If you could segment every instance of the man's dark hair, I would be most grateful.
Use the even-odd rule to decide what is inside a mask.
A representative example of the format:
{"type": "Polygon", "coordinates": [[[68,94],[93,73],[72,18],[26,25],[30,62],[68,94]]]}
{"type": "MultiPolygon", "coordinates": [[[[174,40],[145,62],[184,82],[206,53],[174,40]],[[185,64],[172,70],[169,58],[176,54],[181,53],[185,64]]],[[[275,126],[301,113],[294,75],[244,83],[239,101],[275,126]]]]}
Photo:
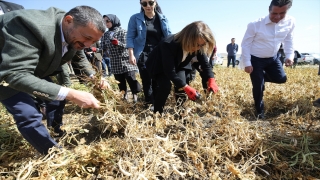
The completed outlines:
{"type": "Polygon", "coordinates": [[[292,1],[294,0],[272,0],[269,7],[269,12],[272,8],[272,6],[282,7],[288,5],[288,9],[290,9],[292,5],[292,1]]]}
{"type": "Polygon", "coordinates": [[[106,26],[101,14],[95,9],[91,7],[87,6],[77,6],[65,14],[65,16],[69,15],[73,17],[75,25],[84,26],[82,27],[89,25],[87,24],[91,23],[99,30],[104,33],[106,29],[106,26]]]}

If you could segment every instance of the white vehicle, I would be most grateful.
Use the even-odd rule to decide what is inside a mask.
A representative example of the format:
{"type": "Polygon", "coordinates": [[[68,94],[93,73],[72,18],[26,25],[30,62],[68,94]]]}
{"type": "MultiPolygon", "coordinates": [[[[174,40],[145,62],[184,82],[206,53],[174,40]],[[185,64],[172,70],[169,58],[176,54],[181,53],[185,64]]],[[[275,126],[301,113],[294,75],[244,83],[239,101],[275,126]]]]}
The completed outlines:
{"type": "Polygon", "coordinates": [[[214,58],[213,65],[218,65],[216,64],[220,65],[223,65],[223,58],[220,53],[216,53],[216,56],[214,58]]]}
{"type": "MultiPolygon", "coordinates": [[[[313,53],[301,53],[301,57],[305,63],[313,65],[315,64],[319,64],[318,63],[319,56],[317,54],[313,53]]],[[[298,61],[299,63],[299,58],[298,61]]]]}
{"type": "Polygon", "coordinates": [[[320,54],[312,53],[314,54],[310,54],[312,55],[314,59],[313,60],[310,64],[315,65],[320,63],[320,54]]]}
{"type": "Polygon", "coordinates": [[[295,50],[295,52],[296,52],[298,53],[298,57],[297,62],[299,64],[310,64],[312,63],[314,58],[313,57],[311,54],[307,53],[299,53],[299,52],[295,50]]]}
{"type": "Polygon", "coordinates": [[[235,65],[239,65],[241,59],[241,55],[238,57],[237,58],[236,56],[235,65]]]}

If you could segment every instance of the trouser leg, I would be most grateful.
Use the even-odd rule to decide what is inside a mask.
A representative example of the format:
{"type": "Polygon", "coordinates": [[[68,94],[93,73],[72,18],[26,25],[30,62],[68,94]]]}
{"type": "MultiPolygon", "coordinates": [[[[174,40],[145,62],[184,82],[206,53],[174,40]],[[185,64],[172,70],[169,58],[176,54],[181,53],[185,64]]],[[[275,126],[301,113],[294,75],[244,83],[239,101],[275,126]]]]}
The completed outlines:
{"type": "Polygon", "coordinates": [[[106,64],[103,58],[101,62],[102,67],[102,71],[103,77],[107,76],[107,73],[106,64]]]}
{"type": "MultiPolygon", "coordinates": [[[[51,101],[44,101],[46,106],[46,113],[47,123],[47,127],[53,127],[55,131],[60,130],[60,128],[63,124],[62,120],[63,118],[64,110],[66,102],[66,100],[59,101],[55,100],[51,101]]],[[[52,82],[52,78],[48,77],[43,78],[49,82],[52,82]]]]}
{"type": "Polygon", "coordinates": [[[195,68],[197,67],[192,66],[192,71],[190,73],[190,77],[189,75],[190,81],[191,81],[195,80],[196,76],[197,69],[195,68]]]}
{"type": "Polygon", "coordinates": [[[142,82],[143,91],[145,98],[145,102],[149,104],[153,104],[154,99],[153,98],[152,84],[152,80],[146,68],[142,66],[139,66],[139,71],[142,82]]]}
{"type": "Polygon", "coordinates": [[[277,83],[278,84],[285,83],[287,79],[287,77],[285,73],[279,56],[276,56],[269,60],[269,61],[267,65],[264,69],[265,74],[264,76],[265,82],[277,83]]]}
{"type": "Polygon", "coordinates": [[[139,82],[137,81],[135,71],[130,71],[126,73],[125,74],[125,78],[129,85],[130,89],[132,93],[132,94],[136,94],[140,92],[141,90],[141,86],[139,82]]]}
{"type": "Polygon", "coordinates": [[[235,66],[235,60],[236,56],[231,56],[232,63],[233,69],[235,66]]]}
{"type": "Polygon", "coordinates": [[[60,101],[55,100],[53,101],[45,101],[46,105],[46,111],[47,123],[47,127],[51,127],[54,128],[55,131],[60,130],[60,128],[63,124],[62,119],[63,119],[64,109],[66,102],[66,100],[60,101]]]}
{"type": "Polygon", "coordinates": [[[169,95],[171,90],[171,81],[163,74],[156,76],[155,79],[156,83],[159,90],[156,94],[155,96],[154,105],[154,112],[157,112],[162,113],[163,111],[164,106],[169,95]]]}
{"type": "Polygon", "coordinates": [[[106,57],[105,56],[104,60],[108,70],[108,74],[110,77],[112,73],[111,72],[110,58],[106,57]]]}
{"type": "Polygon", "coordinates": [[[119,82],[118,86],[120,91],[125,91],[123,92],[127,93],[127,87],[126,83],[125,74],[114,74],[115,79],[118,81],[119,81],[119,82]]]}
{"type": "Polygon", "coordinates": [[[263,95],[264,87],[264,62],[262,62],[262,60],[251,58],[251,63],[253,67],[253,71],[250,74],[250,76],[252,84],[252,91],[254,100],[255,108],[258,114],[262,113],[262,112],[264,109],[263,95]]]}
{"type": "Polygon", "coordinates": [[[12,114],[15,121],[18,129],[24,138],[39,152],[44,154],[48,153],[49,148],[51,148],[57,144],[50,136],[48,131],[45,126],[41,123],[42,119],[42,114],[38,110],[33,100],[30,95],[25,93],[21,92],[9,98],[2,101],[1,102],[8,111],[8,112],[12,114]]]}

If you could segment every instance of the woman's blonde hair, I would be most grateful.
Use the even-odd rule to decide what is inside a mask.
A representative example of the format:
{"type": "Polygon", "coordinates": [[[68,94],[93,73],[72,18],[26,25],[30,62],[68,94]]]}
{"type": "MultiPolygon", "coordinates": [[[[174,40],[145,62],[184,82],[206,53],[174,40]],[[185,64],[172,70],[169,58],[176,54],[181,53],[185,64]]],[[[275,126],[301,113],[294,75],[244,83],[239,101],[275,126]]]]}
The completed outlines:
{"type": "Polygon", "coordinates": [[[194,48],[198,46],[198,42],[199,38],[201,38],[205,41],[205,45],[204,46],[200,48],[201,53],[205,54],[209,57],[213,50],[215,46],[215,42],[216,42],[212,32],[208,25],[202,21],[196,21],[191,23],[182,29],[181,31],[174,35],[174,39],[182,45],[183,50],[188,52],[192,52],[194,48]]]}

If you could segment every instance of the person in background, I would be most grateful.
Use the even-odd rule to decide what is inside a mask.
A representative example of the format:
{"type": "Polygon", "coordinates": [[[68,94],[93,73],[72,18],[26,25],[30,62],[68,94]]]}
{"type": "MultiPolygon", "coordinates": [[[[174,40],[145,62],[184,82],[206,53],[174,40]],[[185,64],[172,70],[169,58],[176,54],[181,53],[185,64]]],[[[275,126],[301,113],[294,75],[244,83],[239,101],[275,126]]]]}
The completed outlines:
{"type": "Polygon", "coordinates": [[[280,58],[280,59],[282,66],[283,66],[285,58],[285,53],[284,52],[282,42],[281,45],[278,51],[278,55],[280,58]]]}
{"type": "Polygon", "coordinates": [[[103,59],[103,51],[101,47],[100,49],[100,46],[101,42],[99,41],[95,43],[91,46],[93,58],[93,63],[91,64],[93,64],[95,69],[101,74],[101,76],[105,77],[107,76],[106,71],[106,65],[103,59]]]}
{"type": "Polygon", "coordinates": [[[190,63],[193,58],[196,57],[197,61],[201,66],[201,77],[205,79],[207,83],[207,90],[216,93],[218,92],[218,87],[215,80],[211,65],[208,62],[208,57],[212,52],[215,45],[215,39],[208,25],[201,21],[197,21],[188,25],[176,34],[169,36],[157,46],[150,54],[146,64],[148,70],[150,74],[155,80],[159,89],[156,94],[154,105],[154,112],[163,113],[163,109],[166,101],[171,90],[171,81],[174,85],[176,95],[176,101],[180,103],[179,99],[181,98],[183,103],[186,99],[185,93],[188,97],[188,98],[194,101],[198,98],[199,94],[197,90],[188,85],[188,77],[192,69],[190,63]]]}
{"type": "MultiPolygon", "coordinates": [[[[87,81],[88,80],[87,75],[82,66],[79,66],[78,62],[86,60],[91,66],[92,67],[91,61],[88,59],[87,55],[86,55],[84,50],[80,51],[77,51],[75,55],[72,57],[71,61],[69,61],[73,70],[74,74],[74,75],[78,80],[80,84],[85,84],[87,81]]],[[[88,48],[83,48],[86,49],[88,48]]]]}
{"type": "Polygon", "coordinates": [[[295,68],[297,66],[298,62],[298,58],[301,58],[301,56],[299,52],[295,50],[294,53],[294,59],[293,66],[290,67],[295,68]]]}
{"type": "Polygon", "coordinates": [[[140,13],[135,14],[131,16],[128,24],[127,43],[126,47],[129,51],[129,62],[132,64],[137,64],[139,69],[140,77],[142,81],[143,90],[145,101],[146,108],[153,104],[154,98],[154,92],[155,88],[152,84],[152,80],[148,73],[146,68],[145,63],[148,58],[148,55],[161,40],[171,34],[171,32],[167,18],[164,16],[158,3],[156,0],[140,0],[141,8],[140,13]]]}
{"type": "MultiPolygon", "coordinates": [[[[318,107],[319,109],[320,105],[320,98],[319,98],[314,101],[313,102],[313,106],[318,107]]],[[[320,62],[319,65],[318,75],[320,75],[320,62]]]]}
{"type": "Polygon", "coordinates": [[[107,14],[104,19],[106,23],[108,30],[104,35],[104,39],[102,41],[102,49],[108,49],[109,51],[111,67],[111,72],[119,83],[118,86],[120,91],[124,91],[123,99],[127,101],[127,87],[126,83],[128,82],[130,88],[133,96],[133,102],[136,103],[138,99],[137,93],[141,92],[141,87],[140,83],[136,80],[136,72],[138,69],[137,65],[131,64],[129,62],[129,58],[128,51],[126,48],[126,35],[127,33],[125,29],[121,28],[121,23],[117,16],[112,14],[107,14]]]}
{"type": "MultiPolygon", "coordinates": [[[[40,153],[47,154],[49,149],[57,145],[57,143],[50,135],[47,129],[42,123],[42,116],[37,107],[32,96],[61,105],[67,100],[74,103],[83,108],[100,108],[99,101],[90,93],[65,87],[51,82],[49,76],[53,74],[60,66],[70,60],[77,52],[99,40],[106,29],[105,24],[100,13],[96,10],[88,6],[77,6],[66,13],[59,9],[52,7],[46,10],[17,10],[0,16],[1,25],[0,42],[1,55],[0,64],[0,101],[10,114],[12,114],[18,129],[26,140],[40,153]]],[[[78,64],[90,77],[94,78],[94,74],[88,61],[79,61],[78,64]]],[[[58,121],[57,126],[53,127],[55,132],[60,133],[61,131],[58,121]]],[[[108,83],[102,80],[100,86],[102,88],[108,87],[108,83]]]]}
{"type": "MultiPolygon", "coordinates": [[[[105,35],[107,35],[107,32],[105,32],[100,41],[100,46],[102,49],[103,59],[104,62],[107,69],[108,69],[108,73],[107,76],[112,76],[111,70],[109,50],[105,48],[104,50],[102,47],[103,47],[103,42],[105,38],[105,35]]],[[[107,18],[107,16],[105,15],[103,15],[103,19],[106,20],[107,18]]]]}
{"type": "Polygon", "coordinates": [[[111,69],[110,59],[109,55],[109,51],[106,49],[104,50],[103,51],[103,60],[106,65],[106,67],[108,70],[107,76],[112,76],[111,69]]]}
{"type": "Polygon", "coordinates": [[[228,60],[227,67],[229,67],[230,63],[231,60],[232,62],[233,69],[235,66],[236,54],[238,51],[238,44],[235,43],[235,38],[232,38],[231,41],[231,43],[227,45],[226,50],[228,54],[227,56],[228,60]]]}
{"type": "Polygon", "coordinates": [[[213,50],[209,59],[209,63],[212,67],[213,69],[214,65],[214,59],[218,56],[216,55],[217,51],[217,47],[215,46],[213,50]]]}
{"type": "Polygon", "coordinates": [[[243,38],[241,46],[242,46],[242,55],[240,63],[240,68],[244,68],[245,72],[249,73],[251,78],[253,95],[255,107],[258,119],[265,119],[264,112],[263,92],[265,88],[265,82],[278,83],[278,84],[286,82],[287,78],[280,60],[278,53],[277,53],[282,42],[285,55],[286,55],[285,66],[292,66],[294,54],[293,41],[293,34],[295,26],[295,20],[293,17],[286,15],[292,4],[292,0],[272,0],[269,7],[269,15],[252,22],[248,24],[247,29],[243,38]]]}

